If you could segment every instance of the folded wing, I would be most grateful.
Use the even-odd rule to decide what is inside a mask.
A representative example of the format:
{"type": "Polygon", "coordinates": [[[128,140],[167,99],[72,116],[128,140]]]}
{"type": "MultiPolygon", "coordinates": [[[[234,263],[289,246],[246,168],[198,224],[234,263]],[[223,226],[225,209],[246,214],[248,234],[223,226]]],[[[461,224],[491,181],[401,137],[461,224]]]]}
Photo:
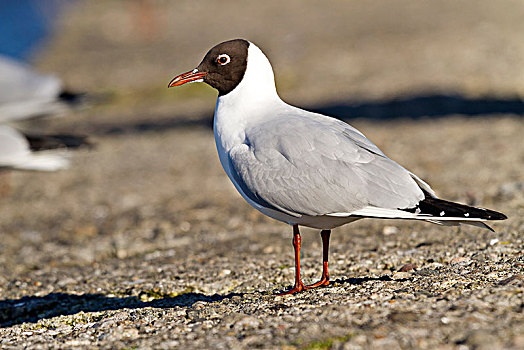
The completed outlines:
{"type": "Polygon", "coordinates": [[[231,167],[237,181],[247,195],[261,205],[280,210],[294,216],[307,215],[314,216],[341,213],[350,213],[370,206],[393,209],[414,207],[425,196],[410,172],[388,158],[370,141],[357,130],[342,121],[297,109],[293,113],[277,116],[246,129],[246,142],[233,148],[229,153],[231,167]]]}

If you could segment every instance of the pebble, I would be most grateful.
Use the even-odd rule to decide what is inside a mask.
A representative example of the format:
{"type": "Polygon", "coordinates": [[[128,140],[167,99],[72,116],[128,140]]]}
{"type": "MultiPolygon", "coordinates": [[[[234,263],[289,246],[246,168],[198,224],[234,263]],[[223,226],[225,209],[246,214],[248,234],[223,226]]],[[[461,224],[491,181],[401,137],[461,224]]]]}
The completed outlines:
{"type": "Polygon", "coordinates": [[[405,264],[397,271],[400,272],[407,272],[413,270],[417,268],[417,265],[415,264],[405,264]]]}
{"type": "Polygon", "coordinates": [[[497,238],[493,238],[495,239],[491,239],[489,243],[490,246],[492,246],[498,243],[499,241],[499,239],[497,238]]]}
{"type": "Polygon", "coordinates": [[[399,231],[399,229],[395,226],[384,226],[382,233],[387,236],[392,235],[394,235],[398,233],[399,231]]]}
{"type": "Polygon", "coordinates": [[[450,264],[453,265],[464,265],[470,262],[470,259],[466,257],[456,257],[452,259],[451,258],[450,264]]]}

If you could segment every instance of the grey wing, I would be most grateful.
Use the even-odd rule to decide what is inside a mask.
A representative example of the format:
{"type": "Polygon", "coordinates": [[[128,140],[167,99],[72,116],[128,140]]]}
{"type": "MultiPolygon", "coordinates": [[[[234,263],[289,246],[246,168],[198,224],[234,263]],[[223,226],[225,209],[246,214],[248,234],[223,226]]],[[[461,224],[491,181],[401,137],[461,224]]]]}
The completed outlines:
{"type": "Polygon", "coordinates": [[[230,164],[233,175],[244,191],[250,198],[260,205],[280,210],[292,215],[309,215],[313,216],[337,213],[348,213],[370,206],[393,209],[414,207],[425,196],[410,172],[388,158],[372,143],[358,131],[347,124],[335,119],[311,113],[305,118],[299,115],[273,119],[246,130],[246,143],[235,147],[229,152],[230,164]]]}

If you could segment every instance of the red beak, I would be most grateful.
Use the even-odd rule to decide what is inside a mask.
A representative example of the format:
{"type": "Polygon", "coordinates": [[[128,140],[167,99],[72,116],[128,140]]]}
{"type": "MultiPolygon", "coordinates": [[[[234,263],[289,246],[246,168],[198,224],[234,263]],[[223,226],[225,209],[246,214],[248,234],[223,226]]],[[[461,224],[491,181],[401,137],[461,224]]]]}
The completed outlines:
{"type": "Polygon", "coordinates": [[[188,83],[193,82],[201,82],[203,81],[203,77],[208,73],[206,72],[200,72],[199,73],[197,69],[194,69],[194,70],[183,73],[177,76],[171,80],[167,88],[171,87],[178,86],[188,83]]]}

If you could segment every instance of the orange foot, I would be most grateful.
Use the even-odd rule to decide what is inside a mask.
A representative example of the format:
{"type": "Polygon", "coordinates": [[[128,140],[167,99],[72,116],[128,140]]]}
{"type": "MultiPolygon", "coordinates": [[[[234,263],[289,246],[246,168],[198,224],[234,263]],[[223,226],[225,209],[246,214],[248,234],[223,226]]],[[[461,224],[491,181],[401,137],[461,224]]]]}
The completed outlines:
{"type": "Polygon", "coordinates": [[[291,289],[285,292],[278,293],[277,295],[289,295],[300,292],[301,292],[308,288],[301,282],[299,284],[295,284],[295,286],[291,289]]]}
{"type": "Polygon", "coordinates": [[[323,286],[328,286],[330,282],[329,283],[329,279],[323,278],[321,280],[313,284],[307,285],[305,287],[306,291],[308,289],[312,289],[323,286]]]}

